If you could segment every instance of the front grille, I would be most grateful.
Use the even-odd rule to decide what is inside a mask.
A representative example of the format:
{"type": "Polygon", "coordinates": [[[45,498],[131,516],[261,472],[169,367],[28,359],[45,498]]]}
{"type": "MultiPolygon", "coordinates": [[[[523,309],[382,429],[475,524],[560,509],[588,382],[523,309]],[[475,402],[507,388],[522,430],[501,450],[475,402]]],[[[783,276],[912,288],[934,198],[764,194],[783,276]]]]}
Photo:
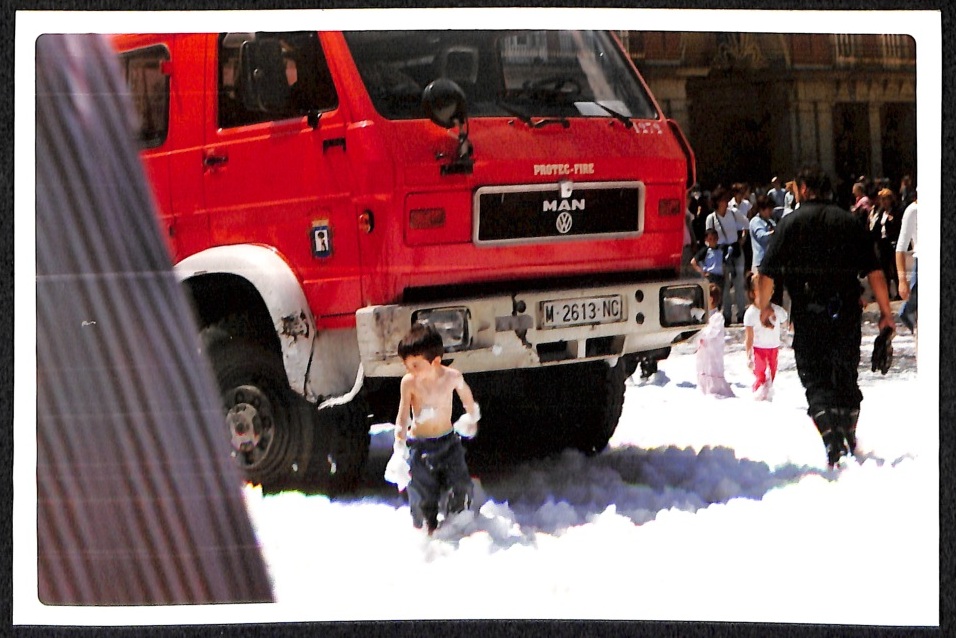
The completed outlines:
{"type": "Polygon", "coordinates": [[[552,184],[500,187],[483,187],[477,190],[474,198],[475,212],[474,240],[478,244],[521,243],[598,237],[605,238],[635,236],[642,232],[643,220],[644,188],[640,182],[608,182],[610,183],[552,184]]]}

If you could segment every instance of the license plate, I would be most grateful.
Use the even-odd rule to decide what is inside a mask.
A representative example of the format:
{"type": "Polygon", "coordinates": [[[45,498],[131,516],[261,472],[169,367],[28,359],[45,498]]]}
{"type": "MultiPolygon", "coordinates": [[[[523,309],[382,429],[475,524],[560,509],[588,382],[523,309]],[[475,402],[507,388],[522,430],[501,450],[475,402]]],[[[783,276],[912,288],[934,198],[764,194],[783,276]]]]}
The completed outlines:
{"type": "Polygon", "coordinates": [[[541,303],[542,321],[542,328],[549,328],[599,324],[616,322],[624,320],[624,305],[621,295],[613,295],[600,297],[573,299],[552,300],[541,303]]]}

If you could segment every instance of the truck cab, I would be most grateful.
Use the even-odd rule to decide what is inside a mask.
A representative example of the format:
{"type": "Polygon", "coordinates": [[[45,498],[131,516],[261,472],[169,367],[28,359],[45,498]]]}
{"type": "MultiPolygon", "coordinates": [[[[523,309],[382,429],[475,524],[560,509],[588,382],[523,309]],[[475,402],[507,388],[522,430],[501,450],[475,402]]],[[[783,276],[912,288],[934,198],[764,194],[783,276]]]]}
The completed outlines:
{"type": "Polygon", "coordinates": [[[175,268],[194,301],[206,351],[222,388],[226,430],[236,458],[252,482],[279,483],[296,475],[354,480],[367,453],[369,421],[393,421],[403,367],[395,346],[414,321],[432,322],[444,336],[447,363],[467,374],[486,413],[479,441],[493,448],[525,437],[530,452],[545,448],[527,433],[546,426],[553,444],[599,453],[614,431],[623,401],[624,381],[641,364],[649,371],[678,342],[699,331],[707,301],[701,281],[678,279],[687,186],[694,182],[694,155],[676,123],[666,118],[614,35],[608,31],[471,31],[267,32],[115,36],[114,41],[140,117],[142,154],[175,268]]]}

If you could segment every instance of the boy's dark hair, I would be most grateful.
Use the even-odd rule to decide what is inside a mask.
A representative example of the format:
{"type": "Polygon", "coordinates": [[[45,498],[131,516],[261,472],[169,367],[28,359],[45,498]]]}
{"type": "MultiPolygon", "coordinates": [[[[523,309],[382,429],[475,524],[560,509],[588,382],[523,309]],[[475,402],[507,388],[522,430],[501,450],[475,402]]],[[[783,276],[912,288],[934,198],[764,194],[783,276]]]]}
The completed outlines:
{"type": "Polygon", "coordinates": [[[444,347],[442,337],[433,324],[419,322],[414,324],[398,345],[398,354],[403,360],[411,356],[421,356],[430,362],[444,353],[444,347]]]}
{"type": "Polygon", "coordinates": [[[707,229],[706,229],[704,234],[705,238],[708,236],[712,235],[719,238],[719,234],[716,228],[709,228],[707,229]]]}

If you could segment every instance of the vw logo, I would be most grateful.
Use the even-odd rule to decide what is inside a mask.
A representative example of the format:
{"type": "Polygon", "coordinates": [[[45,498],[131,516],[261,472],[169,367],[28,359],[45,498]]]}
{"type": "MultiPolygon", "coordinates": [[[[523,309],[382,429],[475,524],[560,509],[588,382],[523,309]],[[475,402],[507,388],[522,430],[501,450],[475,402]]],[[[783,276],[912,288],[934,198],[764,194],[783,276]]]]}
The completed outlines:
{"type": "Polygon", "coordinates": [[[560,234],[567,234],[571,229],[573,222],[571,214],[567,212],[561,212],[556,219],[556,228],[560,234]]]}

